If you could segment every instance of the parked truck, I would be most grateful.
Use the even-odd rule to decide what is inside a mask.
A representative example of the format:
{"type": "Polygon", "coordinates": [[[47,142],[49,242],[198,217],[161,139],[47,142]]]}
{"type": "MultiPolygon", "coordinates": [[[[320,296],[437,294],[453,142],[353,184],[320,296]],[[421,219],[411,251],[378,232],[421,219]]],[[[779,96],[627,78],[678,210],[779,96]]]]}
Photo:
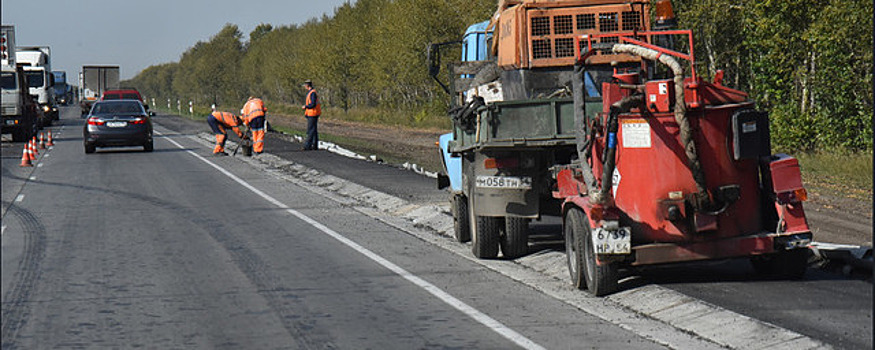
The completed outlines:
{"type": "Polygon", "coordinates": [[[91,105],[101,97],[105,91],[119,89],[119,66],[115,65],[87,65],[82,67],[79,78],[79,90],[81,114],[84,116],[90,111],[91,105]]]}
{"type": "MultiPolygon", "coordinates": [[[[572,1],[530,1],[505,2],[492,24],[496,57],[482,62],[462,62],[450,67],[450,90],[459,103],[452,111],[454,132],[440,141],[446,176],[439,177],[439,186],[450,186],[457,240],[472,240],[472,252],[479,258],[495,258],[499,251],[508,259],[527,253],[526,221],[548,213],[562,216],[568,269],[573,285],[599,296],[617,291],[619,268],[713,259],[748,257],[757,272],[788,278],[801,278],[807,267],[807,247],[812,238],[801,203],[807,199],[797,160],[785,154],[771,155],[768,115],[758,110],[746,93],[722,85],[721,73],[708,82],[688,68],[696,66],[691,31],[651,30],[649,2],[572,1]],[[500,82],[504,101],[487,102],[479,95],[481,86],[500,82]],[[461,166],[453,169],[454,157],[461,166]]],[[[656,1],[657,25],[673,19],[669,0],[656,1]]]]}
{"type": "Polygon", "coordinates": [[[11,133],[14,141],[19,142],[28,140],[36,133],[38,114],[35,102],[30,94],[23,68],[16,64],[15,45],[15,34],[14,27],[10,25],[3,25],[0,31],[0,63],[2,70],[2,77],[0,77],[0,87],[2,91],[2,121],[0,121],[0,133],[11,133]]]}
{"type": "Polygon", "coordinates": [[[43,113],[46,118],[40,118],[39,125],[41,126],[50,125],[53,120],[57,120],[59,116],[59,112],[55,100],[55,96],[53,88],[54,82],[54,77],[51,73],[51,49],[47,46],[21,46],[16,48],[16,59],[17,63],[23,66],[27,80],[31,95],[35,95],[38,104],[43,113]]]}
{"type": "Polygon", "coordinates": [[[66,72],[64,71],[51,71],[54,76],[54,88],[53,86],[56,102],[60,105],[68,105],[71,103],[73,95],[72,90],[72,86],[67,83],[66,72]]]}

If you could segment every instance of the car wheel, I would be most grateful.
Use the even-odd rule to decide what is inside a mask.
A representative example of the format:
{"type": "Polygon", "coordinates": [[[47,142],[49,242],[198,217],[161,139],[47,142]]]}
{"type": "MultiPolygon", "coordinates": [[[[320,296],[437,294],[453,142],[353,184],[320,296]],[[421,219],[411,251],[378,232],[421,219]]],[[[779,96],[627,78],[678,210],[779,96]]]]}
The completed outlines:
{"type": "Polygon", "coordinates": [[[153,150],[153,140],[150,139],[147,143],[145,143],[143,147],[145,152],[152,152],[153,150]]]}
{"type": "Polygon", "coordinates": [[[85,153],[88,154],[94,153],[96,150],[96,146],[92,144],[85,144],[84,149],[85,147],[85,153]]]}

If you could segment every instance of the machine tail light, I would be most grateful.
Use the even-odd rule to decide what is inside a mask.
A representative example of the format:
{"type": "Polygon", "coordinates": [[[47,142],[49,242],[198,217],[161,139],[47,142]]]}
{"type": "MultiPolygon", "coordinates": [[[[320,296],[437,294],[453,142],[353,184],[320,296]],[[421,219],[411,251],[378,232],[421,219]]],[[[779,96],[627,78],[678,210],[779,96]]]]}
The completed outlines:
{"type": "Polygon", "coordinates": [[[94,117],[90,117],[87,121],[88,125],[105,125],[105,121],[99,118],[94,117]]]}
{"type": "Polygon", "coordinates": [[[494,169],[498,168],[500,169],[515,168],[519,167],[519,158],[488,158],[484,160],[484,167],[487,169],[494,169]]]}
{"type": "Polygon", "coordinates": [[[777,199],[779,204],[785,204],[800,203],[808,200],[807,191],[803,188],[799,188],[791,191],[783,192],[777,194],[777,199]]]}

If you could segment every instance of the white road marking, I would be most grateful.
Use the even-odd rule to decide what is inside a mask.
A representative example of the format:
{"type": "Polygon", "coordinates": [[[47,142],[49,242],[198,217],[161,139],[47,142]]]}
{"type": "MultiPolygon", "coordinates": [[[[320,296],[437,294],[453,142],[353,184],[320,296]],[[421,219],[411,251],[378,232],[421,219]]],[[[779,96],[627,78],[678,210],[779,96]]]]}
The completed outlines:
{"type": "Polygon", "coordinates": [[[16,197],[15,202],[22,202],[24,200],[25,196],[24,194],[20,194],[16,197]]]}
{"type": "Polygon", "coordinates": [[[0,227],[0,236],[2,236],[4,234],[7,227],[6,225],[3,225],[1,229],[0,227]]]}
{"type": "MultiPolygon", "coordinates": [[[[433,295],[442,301],[460,311],[504,337],[525,349],[545,349],[545,348],[513,330],[496,320],[460,300],[430,283],[407,271],[395,264],[352,241],[324,225],[288,206],[247,183],[232,173],[191,150],[187,150],[180,144],[170,138],[165,138],[166,140],[214,168],[228,177],[267,201],[306,222],[324,233],[365,256],[409,281],[433,295]]],[[[155,131],[156,135],[164,135],[155,131]]]]}
{"type": "Polygon", "coordinates": [[[37,165],[38,169],[39,167],[43,167],[44,164],[42,163],[38,163],[37,165]]]}
{"type": "Polygon", "coordinates": [[[31,181],[35,181],[36,180],[36,176],[33,176],[29,177],[30,182],[31,181]]]}

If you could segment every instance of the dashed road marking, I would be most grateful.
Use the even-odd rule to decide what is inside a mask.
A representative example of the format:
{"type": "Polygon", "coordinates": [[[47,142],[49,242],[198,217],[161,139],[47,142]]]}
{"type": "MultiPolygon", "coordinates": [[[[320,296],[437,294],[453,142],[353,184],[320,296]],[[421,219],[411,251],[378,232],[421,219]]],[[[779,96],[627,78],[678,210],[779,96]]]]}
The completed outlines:
{"type": "Polygon", "coordinates": [[[25,196],[24,194],[20,194],[16,197],[15,202],[22,202],[24,200],[25,196]]]}

